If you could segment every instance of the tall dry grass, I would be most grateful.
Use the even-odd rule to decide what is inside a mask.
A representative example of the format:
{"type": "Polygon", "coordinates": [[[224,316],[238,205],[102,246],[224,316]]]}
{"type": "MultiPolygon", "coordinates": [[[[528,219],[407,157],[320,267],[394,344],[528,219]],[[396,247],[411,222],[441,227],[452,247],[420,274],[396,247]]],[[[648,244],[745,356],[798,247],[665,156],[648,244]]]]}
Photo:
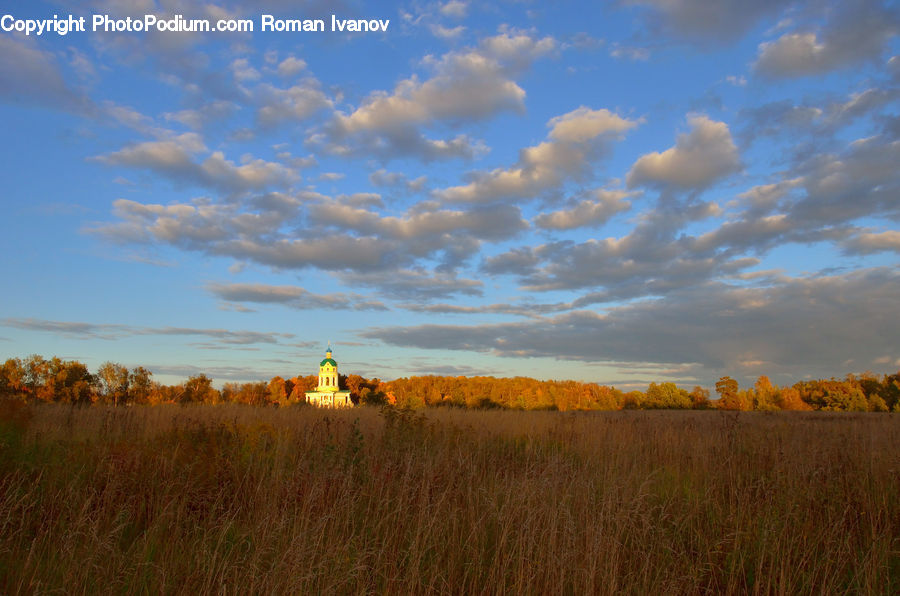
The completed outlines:
{"type": "Polygon", "coordinates": [[[323,411],[310,408],[266,409],[232,406],[73,409],[50,405],[22,409],[8,404],[0,409],[0,593],[442,593],[497,594],[899,593],[900,582],[900,419],[893,415],[747,414],[712,412],[622,412],[591,414],[434,410],[421,413],[386,410],[323,411]]]}

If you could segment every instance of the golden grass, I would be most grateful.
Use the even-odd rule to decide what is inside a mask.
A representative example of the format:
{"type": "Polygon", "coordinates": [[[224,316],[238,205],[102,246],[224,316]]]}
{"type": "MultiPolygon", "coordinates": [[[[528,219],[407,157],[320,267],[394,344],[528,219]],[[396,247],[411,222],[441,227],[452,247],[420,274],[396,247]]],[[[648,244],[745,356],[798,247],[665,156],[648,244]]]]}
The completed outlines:
{"type": "Polygon", "coordinates": [[[233,405],[74,409],[55,405],[19,407],[0,407],[0,593],[432,593],[509,594],[898,593],[900,582],[900,418],[886,414],[647,412],[568,414],[544,412],[431,410],[421,413],[363,408],[338,412],[310,408],[260,409],[233,405]]]}

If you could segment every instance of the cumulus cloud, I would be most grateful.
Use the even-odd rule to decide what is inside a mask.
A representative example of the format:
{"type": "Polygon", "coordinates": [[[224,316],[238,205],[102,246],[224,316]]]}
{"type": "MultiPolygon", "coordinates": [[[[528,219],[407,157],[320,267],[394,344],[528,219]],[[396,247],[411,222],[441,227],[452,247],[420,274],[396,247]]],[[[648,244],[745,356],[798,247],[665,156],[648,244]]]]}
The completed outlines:
{"type": "Polygon", "coordinates": [[[663,190],[688,191],[693,190],[702,190],[726,176],[739,170],[741,166],[739,153],[732,139],[729,128],[724,122],[714,121],[704,115],[697,115],[687,118],[691,128],[690,132],[679,135],[675,145],[661,153],[657,152],[648,153],[639,158],[632,167],[627,176],[628,187],[643,186],[655,187],[663,190]]]}
{"type": "MultiPolygon", "coordinates": [[[[181,89],[191,96],[241,102],[248,100],[247,90],[243,87],[240,72],[236,73],[230,68],[222,68],[202,49],[198,48],[207,38],[203,35],[187,35],[177,32],[163,32],[152,30],[137,36],[129,32],[98,32],[91,36],[91,41],[100,53],[122,63],[125,67],[132,69],[140,65],[147,65],[162,74],[164,81],[181,89]]],[[[194,2],[187,0],[166,0],[162,3],[139,1],[104,0],[95,4],[94,9],[97,14],[106,14],[118,19],[129,17],[140,18],[147,14],[154,14],[160,18],[170,18],[175,14],[181,15],[186,19],[208,19],[215,23],[218,19],[239,18],[245,17],[213,3],[194,2]]],[[[218,33],[219,39],[226,41],[237,41],[246,37],[247,33],[218,33]]]]}
{"type": "Polygon", "coordinates": [[[553,51],[557,43],[550,37],[538,39],[525,32],[504,29],[499,35],[483,40],[477,48],[447,53],[442,58],[425,61],[435,71],[432,77],[422,81],[416,76],[400,81],[391,93],[382,91],[371,94],[351,113],[337,113],[323,136],[313,137],[313,142],[322,142],[328,150],[342,154],[364,152],[388,158],[403,155],[414,155],[426,160],[454,157],[472,157],[479,149],[478,143],[464,135],[458,135],[450,139],[428,139],[420,129],[438,123],[450,125],[462,122],[482,120],[502,111],[523,112],[525,92],[512,78],[526,68],[536,59],[553,51]]]}
{"type": "Polygon", "coordinates": [[[628,4],[644,6],[649,9],[645,16],[651,27],[667,35],[706,42],[712,41],[725,42],[732,41],[750,29],[763,17],[774,13],[779,9],[789,5],[792,0],[719,0],[712,2],[705,0],[627,0],[628,4]]]}
{"type": "Polygon", "coordinates": [[[545,319],[474,326],[432,325],[379,327],[364,331],[361,336],[394,345],[427,349],[490,351],[501,356],[547,357],[592,362],[671,363],[700,365],[696,372],[707,385],[723,373],[749,380],[764,372],[791,382],[807,374],[829,376],[850,366],[852,370],[885,369],[876,362],[886,353],[895,353],[900,321],[894,314],[900,283],[900,275],[891,269],[877,268],[839,275],[781,279],[770,287],[746,288],[710,283],[684,289],[662,300],[644,301],[610,309],[603,313],[576,311],[545,319]]]}
{"type": "Polygon", "coordinates": [[[255,100],[260,106],[257,113],[257,123],[264,128],[272,128],[287,122],[296,122],[306,120],[321,110],[333,107],[332,101],[320,90],[318,83],[315,79],[306,79],[301,83],[286,89],[279,88],[266,83],[260,85],[254,89],[255,100]]]}
{"type": "Polygon", "coordinates": [[[201,130],[211,123],[220,123],[238,109],[238,106],[233,102],[222,100],[215,100],[206,103],[199,107],[177,111],[164,114],[165,119],[171,121],[177,121],[195,131],[201,130]]]}
{"type": "Polygon", "coordinates": [[[518,276],[524,289],[532,291],[595,288],[604,288],[574,301],[576,306],[649,296],[665,295],[678,289],[703,283],[718,276],[731,274],[758,263],[756,259],[735,257],[719,253],[705,254],[694,249],[692,238],[678,234],[679,224],[666,225],[657,221],[650,221],[640,225],[622,238],[589,239],[583,242],[560,241],[547,243],[533,248],[522,248],[484,260],[483,270],[496,274],[506,273],[518,276]]]}
{"type": "Polygon", "coordinates": [[[870,254],[880,252],[895,252],[900,253],[900,231],[894,230],[879,232],[871,232],[867,231],[861,232],[847,239],[843,244],[844,249],[851,254],[870,254]]]}
{"type": "Polygon", "coordinates": [[[464,33],[466,29],[464,26],[458,26],[449,28],[439,24],[433,24],[430,28],[432,34],[439,38],[447,40],[451,40],[459,38],[464,33]]]}
{"type": "Polygon", "coordinates": [[[318,268],[330,271],[383,271],[390,268],[411,266],[421,260],[437,260],[438,269],[450,272],[476,252],[483,242],[509,238],[529,226],[516,206],[499,205],[465,209],[416,210],[401,216],[387,216],[372,210],[382,205],[379,195],[368,193],[333,197],[308,192],[295,196],[271,192],[248,200],[217,202],[201,198],[186,203],[146,204],[124,199],[115,200],[114,213],[119,221],[93,224],[87,231],[117,242],[135,242],[170,245],[210,255],[228,256],[242,262],[253,262],[282,269],[318,268]]]}
{"type": "Polygon", "coordinates": [[[91,113],[94,109],[93,102],[83,94],[70,87],[63,77],[55,57],[51,54],[38,48],[34,43],[20,39],[10,34],[2,34],[0,38],[0,100],[17,103],[36,105],[78,113],[91,113]]]}
{"type": "Polygon", "coordinates": [[[212,294],[223,300],[234,303],[278,304],[297,310],[323,309],[338,310],[387,310],[386,306],[379,301],[371,300],[357,294],[334,293],[324,294],[316,294],[298,286],[239,283],[208,283],[205,288],[212,294]]]}
{"type": "Polygon", "coordinates": [[[900,190],[900,174],[892,164],[900,160],[900,142],[875,137],[853,142],[841,153],[816,155],[785,174],[792,176],[775,183],[755,186],[737,196],[733,205],[738,210],[709,231],[694,235],[682,231],[686,222],[722,214],[714,203],[680,202],[670,205],[662,198],[654,210],[644,212],[633,230],[621,238],[591,239],[580,243],[556,242],[513,250],[485,260],[484,270],[518,276],[526,290],[545,290],[599,287],[603,289],[576,300],[576,305],[663,294],[739,272],[758,264],[758,258],[776,247],[791,243],[810,244],[821,242],[835,243],[851,255],[893,249],[894,231],[878,233],[858,230],[853,222],[869,216],[900,220],[900,208],[895,199],[900,190]]]}
{"type": "Polygon", "coordinates": [[[227,256],[242,262],[253,262],[281,269],[298,269],[313,267],[331,271],[346,269],[380,270],[409,258],[402,255],[394,243],[371,237],[344,237],[338,240],[308,231],[297,232],[296,228],[284,229],[299,215],[298,211],[287,217],[284,212],[273,210],[250,211],[234,203],[215,203],[205,200],[165,205],[140,203],[123,199],[114,202],[114,213],[120,221],[96,224],[86,230],[116,242],[128,243],[137,242],[169,245],[214,256],[227,256]]]}
{"type": "Polygon", "coordinates": [[[421,238],[430,240],[439,239],[448,234],[468,233],[480,239],[504,239],[527,226],[516,206],[496,205],[465,210],[443,210],[414,213],[405,217],[383,216],[370,210],[332,202],[324,202],[310,207],[310,219],[315,225],[330,226],[361,232],[375,233],[379,236],[402,239],[421,238]]]}
{"type": "Polygon", "coordinates": [[[543,213],[537,216],[534,221],[539,228],[551,230],[566,230],[589,226],[594,226],[602,224],[618,213],[628,210],[631,203],[625,199],[632,194],[625,191],[613,191],[598,189],[591,193],[591,198],[580,201],[569,208],[563,209],[548,213],[543,213]]]}
{"type": "Polygon", "coordinates": [[[861,0],[854,2],[834,3],[830,17],[821,30],[802,29],[784,34],[776,40],[760,44],[755,70],[766,77],[785,78],[820,74],[879,58],[883,53],[889,41],[900,32],[900,12],[874,0],[861,0]]]}
{"type": "Polygon", "coordinates": [[[528,227],[517,207],[508,205],[495,205],[464,210],[449,210],[425,211],[408,214],[404,217],[384,216],[368,209],[335,202],[323,202],[312,206],[309,215],[311,223],[321,227],[330,227],[369,235],[374,234],[381,238],[402,243],[404,251],[411,257],[422,258],[443,253],[443,263],[451,269],[476,252],[483,240],[495,241],[508,238],[528,227]]]}
{"type": "Polygon", "coordinates": [[[307,64],[305,61],[294,56],[289,56],[279,63],[277,69],[278,74],[283,77],[288,77],[295,76],[306,68],[307,64]]]}
{"type": "Polygon", "coordinates": [[[548,122],[550,129],[547,141],[521,150],[517,164],[510,168],[472,174],[473,181],[467,184],[438,190],[434,193],[440,199],[456,202],[490,201],[507,198],[532,198],[547,190],[556,188],[569,178],[583,177],[588,171],[594,158],[602,154],[610,142],[638,125],[640,121],[623,118],[605,109],[594,110],[583,106],[563,115],[555,117],[548,122]]]}
{"type": "Polygon", "coordinates": [[[894,219],[900,218],[900,206],[896,199],[900,190],[900,174],[896,166],[900,159],[900,142],[878,136],[854,141],[841,153],[815,155],[796,168],[803,177],[803,192],[789,208],[792,220],[799,224],[814,225],[840,224],[865,216],[882,215],[894,219]]]}
{"type": "Polygon", "coordinates": [[[423,190],[427,181],[427,176],[420,176],[414,179],[409,179],[405,174],[397,172],[389,172],[382,168],[370,174],[369,180],[374,186],[381,187],[389,187],[402,190],[409,193],[418,193],[423,190]]]}
{"type": "Polygon", "coordinates": [[[850,95],[845,98],[835,98],[812,105],[807,102],[796,104],[790,100],[784,100],[767,103],[757,107],[743,109],[738,115],[744,124],[743,136],[750,140],[763,136],[789,135],[793,138],[798,133],[813,135],[818,138],[827,138],[836,131],[878,111],[900,97],[900,93],[897,89],[872,87],[850,95]]]}
{"type": "Polygon", "coordinates": [[[262,189],[272,186],[285,186],[294,178],[293,171],[281,164],[247,157],[240,166],[227,159],[221,151],[214,151],[202,161],[195,160],[195,155],[204,152],[206,148],[198,134],[185,133],[180,135],[155,141],[148,141],[130,145],[118,151],[93,158],[102,163],[113,166],[123,166],[151,171],[164,176],[175,182],[193,184],[231,193],[262,189]]]}
{"type": "Polygon", "coordinates": [[[482,295],[483,282],[475,279],[461,278],[453,274],[435,273],[423,270],[399,269],[388,275],[363,271],[340,273],[337,277],[344,283],[351,286],[373,287],[382,295],[393,300],[414,300],[418,301],[450,298],[456,296],[478,296],[482,295]]]}
{"type": "Polygon", "coordinates": [[[441,5],[440,9],[440,13],[445,16],[456,18],[462,18],[466,16],[468,8],[468,3],[460,0],[449,0],[441,5]]]}

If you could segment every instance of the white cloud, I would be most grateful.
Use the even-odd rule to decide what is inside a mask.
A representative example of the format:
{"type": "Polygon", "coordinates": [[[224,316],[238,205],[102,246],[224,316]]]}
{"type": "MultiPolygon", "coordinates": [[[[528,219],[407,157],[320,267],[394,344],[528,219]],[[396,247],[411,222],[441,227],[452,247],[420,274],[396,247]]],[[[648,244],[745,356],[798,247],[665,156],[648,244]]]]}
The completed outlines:
{"type": "Polygon", "coordinates": [[[272,128],[284,123],[306,120],[319,111],[333,106],[332,102],[320,89],[317,81],[308,78],[301,83],[285,89],[279,88],[266,83],[259,85],[255,90],[256,100],[260,107],[257,113],[257,120],[260,126],[267,128],[272,128]]]}
{"type": "Polygon", "coordinates": [[[434,76],[424,81],[415,76],[400,81],[390,93],[382,91],[372,93],[351,113],[338,112],[322,140],[334,152],[344,154],[353,153],[355,148],[382,156],[415,155],[426,160],[453,157],[471,157],[478,149],[477,143],[462,134],[450,139],[426,139],[419,128],[437,123],[452,124],[485,119],[503,111],[524,112],[525,91],[510,78],[529,66],[536,59],[553,51],[557,44],[551,37],[537,39],[528,34],[512,30],[505,30],[496,36],[483,40],[478,48],[445,54],[441,59],[428,58],[425,62],[434,70],[434,76]]]}
{"type": "Polygon", "coordinates": [[[583,106],[571,112],[549,120],[548,125],[551,129],[548,135],[549,140],[522,150],[517,164],[511,168],[473,174],[474,181],[468,184],[443,189],[435,192],[436,196],[445,200],[459,202],[490,201],[508,197],[531,198],[549,189],[556,188],[566,179],[583,175],[590,166],[590,159],[603,151],[608,143],[638,125],[640,121],[623,118],[605,109],[593,110],[583,106]]]}
{"type": "Polygon", "coordinates": [[[653,29],[659,29],[667,35],[703,41],[731,42],[755,25],[759,19],[788,5],[791,0],[717,0],[713,2],[706,0],[627,0],[628,4],[647,6],[651,9],[646,18],[653,29]]]}
{"type": "Polygon", "coordinates": [[[297,75],[307,67],[307,63],[303,60],[293,56],[289,56],[278,64],[277,70],[278,74],[283,77],[289,77],[297,75]]]}
{"type": "Polygon", "coordinates": [[[32,104],[79,113],[90,113],[95,109],[90,99],[70,87],[63,77],[55,58],[51,53],[41,50],[35,43],[17,39],[14,35],[3,33],[0,37],[0,100],[17,103],[32,104]]]}
{"type": "Polygon", "coordinates": [[[247,157],[240,166],[226,159],[222,151],[215,151],[200,163],[193,157],[207,149],[196,133],[185,133],[165,140],[143,142],[128,146],[120,150],[94,159],[111,166],[124,166],[152,171],[163,175],[176,182],[194,184],[232,193],[263,189],[272,186],[286,185],[294,178],[293,172],[281,164],[247,157]]]}
{"type": "Polygon", "coordinates": [[[627,175],[627,183],[629,187],[642,185],[655,187],[665,190],[701,190],[727,175],[738,171],[741,166],[738,151],[732,139],[728,126],[723,122],[714,121],[702,115],[688,117],[691,132],[679,135],[675,146],[661,153],[657,152],[645,154],[636,161],[627,175]]]}
{"type": "Polygon", "coordinates": [[[191,129],[195,131],[201,130],[209,124],[214,122],[221,125],[222,121],[236,111],[238,107],[235,103],[223,100],[214,100],[205,104],[198,108],[181,110],[177,112],[173,112],[164,114],[165,120],[175,121],[179,122],[191,129]]]}
{"type": "Polygon", "coordinates": [[[774,78],[793,77],[820,74],[869,60],[875,60],[881,56],[889,40],[900,33],[900,18],[895,10],[890,10],[879,2],[865,0],[857,2],[839,3],[834,7],[828,20],[819,31],[807,29],[786,33],[774,41],[761,43],[758,50],[758,57],[754,67],[758,73],[774,78]]]}
{"type": "Polygon", "coordinates": [[[544,229],[565,230],[588,226],[595,226],[604,223],[615,215],[630,208],[630,202],[625,199],[632,194],[624,191],[595,190],[591,193],[592,197],[581,201],[569,208],[538,215],[534,221],[537,226],[544,229]]]}
{"type": "Polygon", "coordinates": [[[615,58],[623,58],[635,61],[645,61],[649,60],[651,53],[649,49],[643,47],[626,45],[616,42],[610,48],[610,55],[615,58]]]}
{"type": "Polygon", "coordinates": [[[465,32],[466,28],[462,25],[450,28],[444,26],[439,24],[433,24],[430,28],[432,34],[441,39],[450,40],[457,39],[465,32]]]}
{"type": "Polygon", "coordinates": [[[468,8],[468,3],[460,0],[449,0],[440,7],[440,13],[445,16],[457,18],[462,18],[466,16],[468,8]]]}
{"type": "Polygon", "coordinates": [[[895,252],[900,253],[900,231],[894,230],[879,232],[862,232],[848,239],[844,244],[844,249],[853,254],[870,254],[880,252],[895,252]]]}
{"type": "Polygon", "coordinates": [[[230,68],[236,80],[241,83],[258,80],[262,77],[261,73],[251,66],[247,58],[238,58],[231,62],[230,68]]]}
{"type": "Polygon", "coordinates": [[[418,193],[423,190],[427,181],[427,176],[423,175],[411,180],[404,174],[397,172],[389,172],[382,168],[370,174],[369,180],[374,186],[399,188],[410,193],[418,193]]]}
{"type": "Polygon", "coordinates": [[[197,199],[188,203],[148,204],[122,199],[115,201],[114,212],[118,221],[94,224],[87,231],[121,243],[144,243],[170,245],[204,254],[230,257],[240,262],[253,262],[281,269],[316,268],[331,271],[363,271],[380,273],[389,269],[414,265],[423,259],[445,272],[452,271],[478,251],[483,242],[510,238],[528,226],[517,207],[505,205],[463,210],[415,211],[402,216],[383,216],[372,209],[383,206],[379,196],[367,193],[332,198],[312,193],[304,193],[296,197],[279,193],[269,193],[242,203],[234,200],[215,202],[208,199],[197,199]]]}

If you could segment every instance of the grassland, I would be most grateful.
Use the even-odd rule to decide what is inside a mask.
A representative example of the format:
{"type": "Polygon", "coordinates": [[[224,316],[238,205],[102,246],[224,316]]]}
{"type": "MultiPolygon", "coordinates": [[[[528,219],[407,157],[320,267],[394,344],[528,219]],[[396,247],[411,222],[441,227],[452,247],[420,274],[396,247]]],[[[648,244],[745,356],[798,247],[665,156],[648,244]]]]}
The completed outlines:
{"type": "Polygon", "coordinates": [[[892,414],[661,412],[561,413],[438,409],[418,412],[364,408],[349,411],[221,406],[107,408],[4,404],[0,409],[0,593],[389,593],[544,594],[899,593],[900,585],[900,418],[892,414]]]}

